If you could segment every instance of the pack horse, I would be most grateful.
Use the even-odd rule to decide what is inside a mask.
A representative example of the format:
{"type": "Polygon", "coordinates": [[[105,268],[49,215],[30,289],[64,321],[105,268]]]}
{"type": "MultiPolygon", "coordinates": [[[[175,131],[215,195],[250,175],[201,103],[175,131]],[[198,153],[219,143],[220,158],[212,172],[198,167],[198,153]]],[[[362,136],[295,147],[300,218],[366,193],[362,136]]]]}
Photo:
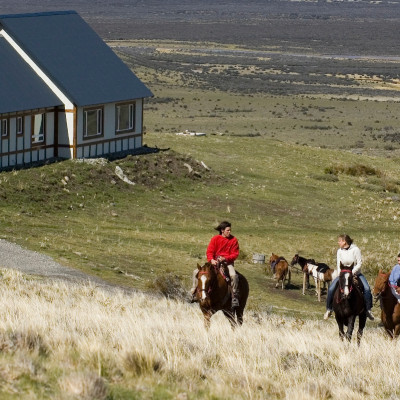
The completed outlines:
{"type": "Polygon", "coordinates": [[[325,263],[318,263],[313,259],[309,259],[300,256],[296,253],[291,262],[291,266],[299,264],[302,270],[303,274],[303,295],[305,295],[305,291],[306,287],[309,288],[309,277],[312,276],[315,282],[316,293],[318,297],[318,301],[321,301],[321,281],[325,285],[326,282],[329,288],[330,283],[337,275],[337,271],[331,268],[325,263]]]}

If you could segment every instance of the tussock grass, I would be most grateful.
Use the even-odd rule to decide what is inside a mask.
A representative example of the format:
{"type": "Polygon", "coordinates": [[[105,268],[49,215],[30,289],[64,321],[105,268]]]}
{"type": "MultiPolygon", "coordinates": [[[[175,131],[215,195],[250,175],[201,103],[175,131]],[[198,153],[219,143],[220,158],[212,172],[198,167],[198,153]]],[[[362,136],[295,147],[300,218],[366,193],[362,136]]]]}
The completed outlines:
{"type": "Polygon", "coordinates": [[[0,344],[1,348],[0,391],[2,398],[73,399],[152,399],[156,398],[219,399],[286,399],[294,396],[301,399],[337,399],[341,398],[364,399],[383,399],[400,394],[397,383],[397,373],[399,344],[386,339],[381,330],[367,326],[360,349],[354,342],[349,344],[339,341],[336,323],[279,316],[257,311],[247,312],[244,326],[233,332],[224,317],[218,314],[213,317],[210,332],[204,330],[202,316],[198,306],[165,299],[159,299],[138,293],[130,295],[89,286],[34,280],[14,271],[2,269],[0,284],[0,344]]]}

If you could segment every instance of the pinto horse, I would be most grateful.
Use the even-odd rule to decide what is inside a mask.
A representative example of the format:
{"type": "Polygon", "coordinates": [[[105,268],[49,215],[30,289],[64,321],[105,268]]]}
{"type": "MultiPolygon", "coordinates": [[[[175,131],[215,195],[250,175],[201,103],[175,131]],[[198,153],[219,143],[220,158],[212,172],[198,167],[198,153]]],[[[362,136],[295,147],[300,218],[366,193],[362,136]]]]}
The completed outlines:
{"type": "Polygon", "coordinates": [[[303,295],[305,295],[306,282],[307,284],[307,288],[310,288],[309,279],[310,274],[314,279],[315,283],[316,293],[318,297],[318,301],[321,301],[321,281],[325,283],[327,282],[329,287],[330,282],[335,278],[337,273],[336,270],[330,268],[327,264],[323,263],[318,263],[313,259],[307,259],[296,254],[295,255],[292,260],[290,265],[293,266],[296,264],[299,264],[304,274],[303,277],[303,295]]]}
{"type": "Polygon", "coordinates": [[[239,307],[233,309],[231,306],[232,299],[231,290],[228,280],[229,273],[226,271],[221,274],[220,267],[213,266],[209,261],[202,266],[198,265],[198,284],[196,292],[196,296],[199,302],[200,308],[203,314],[206,329],[210,328],[210,320],[213,314],[221,310],[230,323],[233,328],[243,323],[243,314],[249,293],[249,285],[247,280],[243,275],[236,271],[239,278],[238,293],[239,307]]]}
{"type": "Polygon", "coordinates": [[[333,302],[333,309],[339,330],[339,336],[342,340],[345,338],[350,342],[351,340],[356,318],[358,315],[359,319],[359,326],[357,334],[357,344],[360,345],[361,337],[362,339],[363,330],[366,324],[366,309],[364,297],[359,287],[359,285],[354,283],[352,271],[354,264],[349,267],[346,267],[340,262],[340,272],[338,285],[334,293],[333,302]],[[347,326],[347,332],[344,334],[344,325],[347,326]]]}
{"type": "Polygon", "coordinates": [[[284,257],[280,257],[272,252],[272,254],[270,258],[270,262],[271,270],[273,274],[273,276],[277,281],[277,282],[275,287],[278,288],[280,280],[281,281],[281,285],[282,291],[284,287],[284,283],[285,279],[288,279],[287,285],[290,285],[291,277],[291,270],[287,261],[284,257]]]}
{"type": "Polygon", "coordinates": [[[397,338],[400,333],[400,304],[392,293],[391,289],[389,285],[389,279],[390,273],[385,273],[380,270],[376,278],[373,290],[373,295],[376,300],[380,299],[381,309],[381,320],[384,326],[385,330],[391,338],[397,338]]]}

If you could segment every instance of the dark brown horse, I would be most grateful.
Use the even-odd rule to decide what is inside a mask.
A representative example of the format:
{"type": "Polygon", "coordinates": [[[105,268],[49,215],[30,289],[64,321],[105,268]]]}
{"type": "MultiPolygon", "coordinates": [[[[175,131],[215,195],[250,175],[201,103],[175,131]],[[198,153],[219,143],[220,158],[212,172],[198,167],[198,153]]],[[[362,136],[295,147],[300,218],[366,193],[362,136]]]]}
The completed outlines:
{"type": "Polygon", "coordinates": [[[231,306],[232,299],[230,286],[227,281],[227,275],[229,278],[229,274],[226,270],[222,275],[218,267],[214,267],[211,263],[207,262],[203,266],[197,265],[198,269],[198,284],[196,294],[202,313],[203,311],[205,326],[208,330],[210,326],[210,319],[216,312],[221,310],[228,319],[234,329],[237,324],[242,326],[243,320],[243,314],[246,304],[249,292],[249,287],[248,282],[243,275],[236,271],[239,277],[238,293],[239,307],[233,309],[231,306]]]}
{"type": "Polygon", "coordinates": [[[393,338],[397,338],[400,333],[400,305],[395,297],[392,293],[391,289],[389,285],[389,279],[390,273],[385,273],[380,270],[376,278],[375,283],[373,290],[373,294],[376,300],[380,299],[381,309],[381,320],[388,335],[393,338]]]}
{"type": "Polygon", "coordinates": [[[338,285],[334,293],[333,302],[333,309],[339,329],[339,335],[342,340],[346,338],[350,343],[357,315],[359,318],[359,326],[357,334],[357,344],[360,345],[360,343],[364,328],[366,324],[366,308],[363,294],[359,288],[360,284],[354,284],[352,271],[353,265],[345,267],[340,263],[341,272],[340,272],[338,285]],[[347,326],[347,332],[344,334],[344,326],[347,326]]]}
{"type": "Polygon", "coordinates": [[[280,281],[282,290],[283,290],[284,286],[284,282],[286,278],[288,280],[287,285],[290,285],[291,277],[291,270],[287,261],[284,257],[281,257],[273,253],[270,258],[270,262],[271,272],[273,273],[273,277],[277,280],[275,287],[278,288],[280,281]]]}

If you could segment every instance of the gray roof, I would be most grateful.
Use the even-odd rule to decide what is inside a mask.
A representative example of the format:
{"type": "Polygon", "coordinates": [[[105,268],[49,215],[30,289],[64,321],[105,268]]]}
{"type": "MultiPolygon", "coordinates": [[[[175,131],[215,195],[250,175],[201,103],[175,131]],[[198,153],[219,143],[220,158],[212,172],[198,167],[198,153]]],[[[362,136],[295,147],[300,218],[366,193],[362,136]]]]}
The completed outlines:
{"type": "Polygon", "coordinates": [[[0,114],[4,113],[8,113],[62,105],[62,103],[54,93],[49,89],[32,69],[15,51],[4,38],[0,37],[0,114]]]}
{"type": "Polygon", "coordinates": [[[76,106],[82,106],[122,101],[153,96],[151,92],[75,11],[62,11],[31,14],[0,15],[0,24],[5,30],[48,75],[76,106]]]}

